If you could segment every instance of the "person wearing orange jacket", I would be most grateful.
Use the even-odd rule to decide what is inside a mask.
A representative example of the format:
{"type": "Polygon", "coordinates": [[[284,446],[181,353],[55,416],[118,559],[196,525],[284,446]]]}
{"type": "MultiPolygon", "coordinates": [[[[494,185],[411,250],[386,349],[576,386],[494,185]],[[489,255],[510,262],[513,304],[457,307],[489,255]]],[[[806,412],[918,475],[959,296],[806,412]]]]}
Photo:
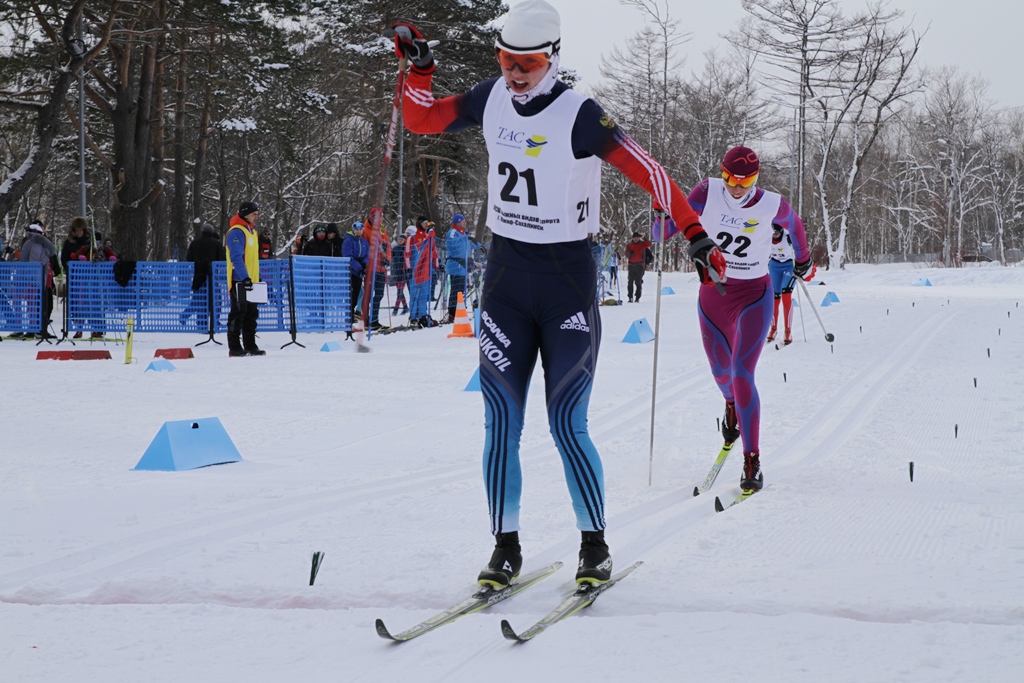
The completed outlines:
{"type": "MultiPolygon", "coordinates": [[[[387,286],[387,274],[392,258],[392,248],[385,229],[382,224],[378,241],[378,249],[373,286],[373,296],[370,317],[370,328],[378,331],[382,326],[379,321],[379,315],[380,305],[387,286]]],[[[372,229],[368,222],[367,229],[372,229]]]]}
{"type": "Polygon", "coordinates": [[[634,231],[631,240],[625,247],[628,264],[628,273],[627,296],[629,302],[639,302],[641,297],[644,273],[646,265],[645,258],[646,250],[650,248],[651,243],[642,237],[641,233],[634,231]],[[635,286],[635,299],[634,296],[634,284],[635,286]]]}
{"type": "Polygon", "coordinates": [[[228,320],[229,357],[265,355],[265,351],[258,348],[255,340],[258,316],[258,306],[247,302],[244,294],[240,294],[239,288],[244,292],[252,291],[252,284],[259,281],[259,238],[255,225],[258,219],[259,207],[255,202],[248,201],[241,204],[239,212],[230,219],[228,232],[225,237],[225,245],[227,265],[227,279],[230,297],[230,310],[228,320]]]}

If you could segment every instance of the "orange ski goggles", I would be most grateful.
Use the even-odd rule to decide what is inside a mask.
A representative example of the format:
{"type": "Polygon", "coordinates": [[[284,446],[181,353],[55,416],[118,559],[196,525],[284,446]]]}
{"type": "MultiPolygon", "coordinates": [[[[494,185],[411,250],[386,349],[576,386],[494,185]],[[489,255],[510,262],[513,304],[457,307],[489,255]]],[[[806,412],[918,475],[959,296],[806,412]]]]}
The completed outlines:
{"type": "Polygon", "coordinates": [[[550,63],[550,55],[546,52],[539,52],[522,54],[510,52],[497,47],[496,46],[495,51],[497,59],[503,70],[511,71],[518,66],[520,71],[525,74],[530,73],[539,69],[547,69],[550,63]]]}
{"type": "Polygon", "coordinates": [[[758,178],[758,173],[743,177],[736,176],[724,168],[722,170],[722,178],[726,184],[732,187],[738,186],[745,189],[753,186],[758,178]]]}

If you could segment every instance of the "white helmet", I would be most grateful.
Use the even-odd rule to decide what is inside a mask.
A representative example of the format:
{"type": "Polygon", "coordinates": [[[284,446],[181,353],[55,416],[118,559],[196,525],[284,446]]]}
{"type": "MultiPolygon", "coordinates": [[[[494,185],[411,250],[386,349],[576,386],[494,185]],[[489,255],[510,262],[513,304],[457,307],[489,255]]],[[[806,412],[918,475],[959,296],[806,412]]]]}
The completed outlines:
{"type": "Polygon", "coordinates": [[[544,0],[524,0],[512,7],[507,15],[501,32],[495,43],[496,47],[514,53],[530,53],[546,51],[552,55],[558,52],[560,47],[560,17],[557,9],[544,0]]]}
{"type": "Polygon", "coordinates": [[[416,234],[416,227],[411,225],[406,228],[406,232],[405,233],[407,237],[410,237],[416,234]]]}

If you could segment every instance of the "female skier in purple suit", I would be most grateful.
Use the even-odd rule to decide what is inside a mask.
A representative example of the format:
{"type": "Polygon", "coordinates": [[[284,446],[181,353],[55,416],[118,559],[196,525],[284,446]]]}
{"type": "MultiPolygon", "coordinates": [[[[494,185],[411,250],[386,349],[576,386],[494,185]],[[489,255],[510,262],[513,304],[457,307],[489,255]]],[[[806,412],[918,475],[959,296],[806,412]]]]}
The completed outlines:
{"type": "Polygon", "coordinates": [[[772,317],[774,294],[768,268],[774,223],[786,227],[792,238],[796,257],[793,269],[797,277],[804,277],[811,265],[803,224],[785,198],[778,194],[755,187],[760,167],[756,152],[740,145],[728,151],[723,160],[721,178],[710,178],[701,182],[688,196],[689,203],[701,217],[701,223],[724,255],[727,265],[723,297],[714,287],[702,286],[699,293],[698,312],[703,344],[716,382],[727,402],[721,430],[726,443],[735,442],[742,434],[744,462],[740,485],[744,491],[759,491],[764,484],[759,459],[760,402],[754,379],[755,370],[772,317]]]}

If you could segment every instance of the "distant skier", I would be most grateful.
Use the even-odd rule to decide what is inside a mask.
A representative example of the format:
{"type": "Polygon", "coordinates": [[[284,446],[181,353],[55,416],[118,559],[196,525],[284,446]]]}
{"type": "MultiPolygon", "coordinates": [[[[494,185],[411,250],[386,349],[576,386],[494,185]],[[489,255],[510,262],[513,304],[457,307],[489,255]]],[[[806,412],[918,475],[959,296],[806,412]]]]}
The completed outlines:
{"type": "Polygon", "coordinates": [[[605,539],[604,480],[601,460],[588,432],[587,411],[601,334],[597,294],[597,266],[585,237],[599,232],[601,159],[610,163],[666,206],[691,242],[694,258],[724,273],[726,263],[681,192],[661,166],[619,128],[597,105],[558,80],[561,17],[545,0],[525,0],[511,7],[494,49],[503,77],[486,80],[464,93],[435,101],[432,91],[433,56],[425,38],[409,23],[395,26],[396,51],[412,61],[404,102],[405,125],[416,134],[450,133],[481,125],[488,152],[488,225],[494,233],[486,267],[481,305],[480,377],[485,406],[484,474],[495,550],[477,581],[500,589],[519,575],[523,559],[518,535],[522,479],[519,450],[528,385],[539,353],[544,369],[549,425],[562,460],[581,538],[577,583],[603,583],[611,577],[612,561],[605,539]]]}
{"type": "Polygon", "coordinates": [[[811,264],[802,221],[782,195],[755,187],[759,171],[759,159],[753,150],[739,145],[728,151],[723,160],[721,178],[704,179],[690,194],[688,200],[715,237],[727,263],[724,297],[712,287],[702,286],[699,293],[698,312],[704,347],[716,382],[727,402],[721,432],[727,444],[743,437],[744,463],[740,486],[745,491],[760,490],[764,484],[759,459],[760,402],[754,379],[756,367],[771,320],[773,292],[768,263],[771,250],[772,224],[781,225],[795,240],[796,261],[793,270],[798,277],[810,272],[811,264]]]}
{"type": "Polygon", "coordinates": [[[792,293],[796,282],[793,270],[794,266],[794,250],[789,232],[779,224],[773,224],[772,244],[769,265],[769,269],[774,295],[774,309],[771,327],[768,333],[767,341],[771,343],[775,339],[777,331],[780,300],[783,308],[784,336],[784,345],[792,343],[791,331],[792,313],[792,293]]]}

